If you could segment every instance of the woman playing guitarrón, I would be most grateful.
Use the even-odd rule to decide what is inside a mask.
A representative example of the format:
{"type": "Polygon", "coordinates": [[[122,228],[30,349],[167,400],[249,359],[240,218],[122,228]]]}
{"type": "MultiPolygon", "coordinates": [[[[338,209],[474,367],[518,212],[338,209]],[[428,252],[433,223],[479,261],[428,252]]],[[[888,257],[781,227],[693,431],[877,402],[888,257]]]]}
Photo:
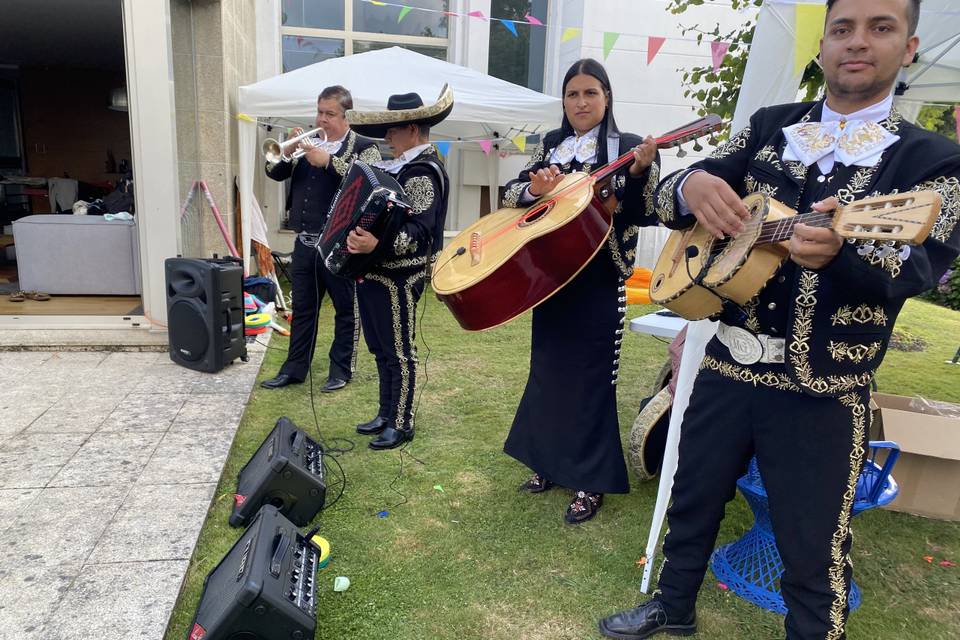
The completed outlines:
{"type": "Polygon", "coordinates": [[[562,83],[564,114],[561,127],[546,134],[523,173],[507,185],[503,205],[508,207],[527,206],[557,186],[564,175],[574,171],[591,172],[633,149],[635,160],[611,179],[619,203],[608,240],[587,265],[558,292],[533,309],[530,376],[503,450],[535,472],[520,489],[536,494],[559,484],[576,491],[564,518],[572,525],[592,518],[601,505],[604,493],[626,493],[629,489],[620,436],[616,402],[616,384],[626,302],[624,279],[631,274],[639,226],[657,223],[647,212],[660,174],[655,140],[619,132],[613,116],[611,87],[605,70],[597,60],[583,59],[571,66],[562,83]]]}

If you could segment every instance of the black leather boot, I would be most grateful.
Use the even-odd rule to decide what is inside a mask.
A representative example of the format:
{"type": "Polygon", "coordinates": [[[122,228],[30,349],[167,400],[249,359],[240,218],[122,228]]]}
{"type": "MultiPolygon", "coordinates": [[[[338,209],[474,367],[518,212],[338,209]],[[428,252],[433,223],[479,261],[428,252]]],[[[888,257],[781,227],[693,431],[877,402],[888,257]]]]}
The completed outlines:
{"type": "Polygon", "coordinates": [[[264,380],[261,384],[262,388],[272,389],[281,388],[293,384],[301,384],[303,381],[293,378],[287,374],[280,373],[272,379],[264,380]]]}
{"type": "Polygon", "coordinates": [[[378,415],[370,421],[356,425],[356,432],[363,435],[375,435],[384,431],[388,423],[388,419],[378,415]]]}
{"type": "Polygon", "coordinates": [[[619,612],[601,620],[599,624],[599,632],[606,637],[622,640],[641,640],[660,633],[677,636],[688,636],[696,633],[696,616],[694,611],[680,618],[668,618],[662,604],[658,599],[654,598],[635,608],[619,612]]]}
{"type": "Polygon", "coordinates": [[[413,439],[414,433],[412,429],[397,429],[392,426],[387,426],[378,437],[369,443],[370,449],[380,450],[391,449],[399,446],[405,442],[413,439]]]}

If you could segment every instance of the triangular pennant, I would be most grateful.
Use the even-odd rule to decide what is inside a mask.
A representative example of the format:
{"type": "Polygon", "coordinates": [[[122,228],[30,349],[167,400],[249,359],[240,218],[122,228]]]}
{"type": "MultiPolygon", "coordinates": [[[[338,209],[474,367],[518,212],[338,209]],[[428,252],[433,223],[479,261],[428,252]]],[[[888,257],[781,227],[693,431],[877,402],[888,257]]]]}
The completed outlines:
{"type": "Polygon", "coordinates": [[[580,34],[582,30],[580,28],[568,27],[564,29],[561,38],[561,43],[566,42],[576,37],[580,34]]]}
{"type": "Polygon", "coordinates": [[[534,16],[528,13],[523,18],[530,24],[540,26],[545,26],[542,22],[534,16]]]}
{"type": "Polygon", "coordinates": [[[715,41],[711,43],[711,53],[714,72],[720,71],[719,70],[730,46],[731,43],[715,41]]]}
{"type": "Polygon", "coordinates": [[[433,142],[442,157],[446,158],[448,154],[450,149],[451,143],[450,141],[439,141],[433,142]]]}
{"type": "Polygon", "coordinates": [[[386,3],[376,0],[370,0],[370,3],[376,6],[386,6],[386,3]]]}
{"type": "Polygon", "coordinates": [[[467,15],[473,17],[479,18],[485,20],[487,20],[486,16],[484,15],[482,11],[476,10],[468,13],[467,15]]]}
{"type": "Polygon", "coordinates": [[[400,23],[406,16],[410,12],[412,8],[408,6],[403,6],[401,9],[396,22],[400,23]]]}
{"type": "Polygon", "coordinates": [[[795,77],[803,73],[810,61],[816,57],[819,52],[819,43],[822,36],[826,10],[826,5],[806,4],[797,4],[795,8],[796,34],[794,45],[794,64],[793,73],[795,77]]]}
{"type": "Polygon", "coordinates": [[[519,149],[521,153],[525,152],[526,144],[526,136],[524,133],[513,138],[512,139],[513,144],[519,149]]]}
{"type": "Polygon", "coordinates": [[[460,17],[463,15],[461,14],[456,12],[448,11],[442,11],[443,15],[453,17],[460,17]]]}
{"type": "Polygon", "coordinates": [[[647,62],[648,66],[653,60],[665,42],[666,38],[662,37],[648,36],[647,62]]]}
{"type": "Polygon", "coordinates": [[[492,140],[478,140],[477,142],[483,151],[485,155],[489,155],[491,151],[492,147],[492,140]]]}
{"type": "Polygon", "coordinates": [[[603,39],[604,60],[606,60],[613,48],[620,35],[619,33],[615,32],[604,32],[603,39]]]}
{"type": "Polygon", "coordinates": [[[500,22],[512,33],[514,37],[518,37],[518,33],[513,20],[500,19],[500,22]]]}

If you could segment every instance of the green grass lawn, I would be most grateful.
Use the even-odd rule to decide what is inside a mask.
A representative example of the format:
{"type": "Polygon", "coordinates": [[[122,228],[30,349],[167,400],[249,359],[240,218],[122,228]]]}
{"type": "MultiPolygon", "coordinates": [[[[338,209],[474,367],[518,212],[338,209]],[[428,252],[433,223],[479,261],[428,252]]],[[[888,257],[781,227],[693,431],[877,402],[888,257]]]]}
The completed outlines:
{"type": "MultiPolygon", "coordinates": [[[[167,639],[184,639],[199,598],[203,579],[240,535],[227,524],[237,474],[282,414],[312,434],[353,439],[357,448],[339,457],[348,477],[344,497],[316,519],[333,546],[332,563],[318,575],[317,638],[382,640],[487,639],[493,640],[598,638],[596,619],[640,601],[638,559],[643,553],[657,486],[633,480],[630,495],[609,495],[596,520],[571,528],[561,519],[572,494],[562,488],[535,497],[516,492],[529,471],[501,451],[527,375],[529,355],[529,316],[484,334],[464,333],[434,296],[428,294],[420,341],[421,374],[429,348],[415,439],[401,461],[398,451],[372,452],[353,426],[374,416],[377,406],[376,368],[371,356],[364,350],[354,381],[342,392],[314,395],[319,425],[315,427],[308,384],[272,392],[256,387],[240,426],[167,633],[167,639]],[[334,576],[349,576],[352,586],[344,593],[332,592],[334,576]]],[[[856,518],[853,561],[865,602],[848,624],[850,638],[943,640],[960,637],[960,567],[945,568],[925,562],[924,555],[960,562],[960,525],[875,509],[856,518]]],[[[924,353],[890,352],[879,375],[880,390],[960,402],[960,368],[943,365],[960,343],[960,314],[911,300],[897,325],[929,342],[924,353]]],[[[762,611],[719,588],[709,571],[699,597],[700,638],[782,638],[782,617],[762,611]]],[[[625,439],[641,402],[666,357],[666,345],[653,337],[630,334],[624,340],[619,390],[620,427],[625,439]]],[[[740,536],[753,522],[747,505],[740,496],[729,507],[718,538],[722,543],[740,536]]],[[[313,387],[318,390],[325,376],[333,310],[327,301],[322,312],[313,387]]],[[[276,336],[259,378],[272,377],[285,357],[287,339],[276,336]]],[[[630,307],[627,317],[636,317],[652,308],[630,307]]]]}

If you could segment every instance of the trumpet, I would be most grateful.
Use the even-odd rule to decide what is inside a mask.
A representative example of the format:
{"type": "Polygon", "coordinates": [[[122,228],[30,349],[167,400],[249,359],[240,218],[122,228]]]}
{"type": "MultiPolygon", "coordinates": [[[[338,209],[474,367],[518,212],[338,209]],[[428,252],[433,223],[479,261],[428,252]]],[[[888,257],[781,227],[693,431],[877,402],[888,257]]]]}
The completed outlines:
{"type": "Polygon", "coordinates": [[[327,137],[323,128],[319,127],[281,142],[270,137],[264,141],[262,147],[262,153],[268,163],[287,162],[302,157],[307,151],[299,146],[304,141],[311,147],[319,146],[327,141],[327,137]],[[322,137],[321,141],[313,141],[314,137],[322,137]]]}

